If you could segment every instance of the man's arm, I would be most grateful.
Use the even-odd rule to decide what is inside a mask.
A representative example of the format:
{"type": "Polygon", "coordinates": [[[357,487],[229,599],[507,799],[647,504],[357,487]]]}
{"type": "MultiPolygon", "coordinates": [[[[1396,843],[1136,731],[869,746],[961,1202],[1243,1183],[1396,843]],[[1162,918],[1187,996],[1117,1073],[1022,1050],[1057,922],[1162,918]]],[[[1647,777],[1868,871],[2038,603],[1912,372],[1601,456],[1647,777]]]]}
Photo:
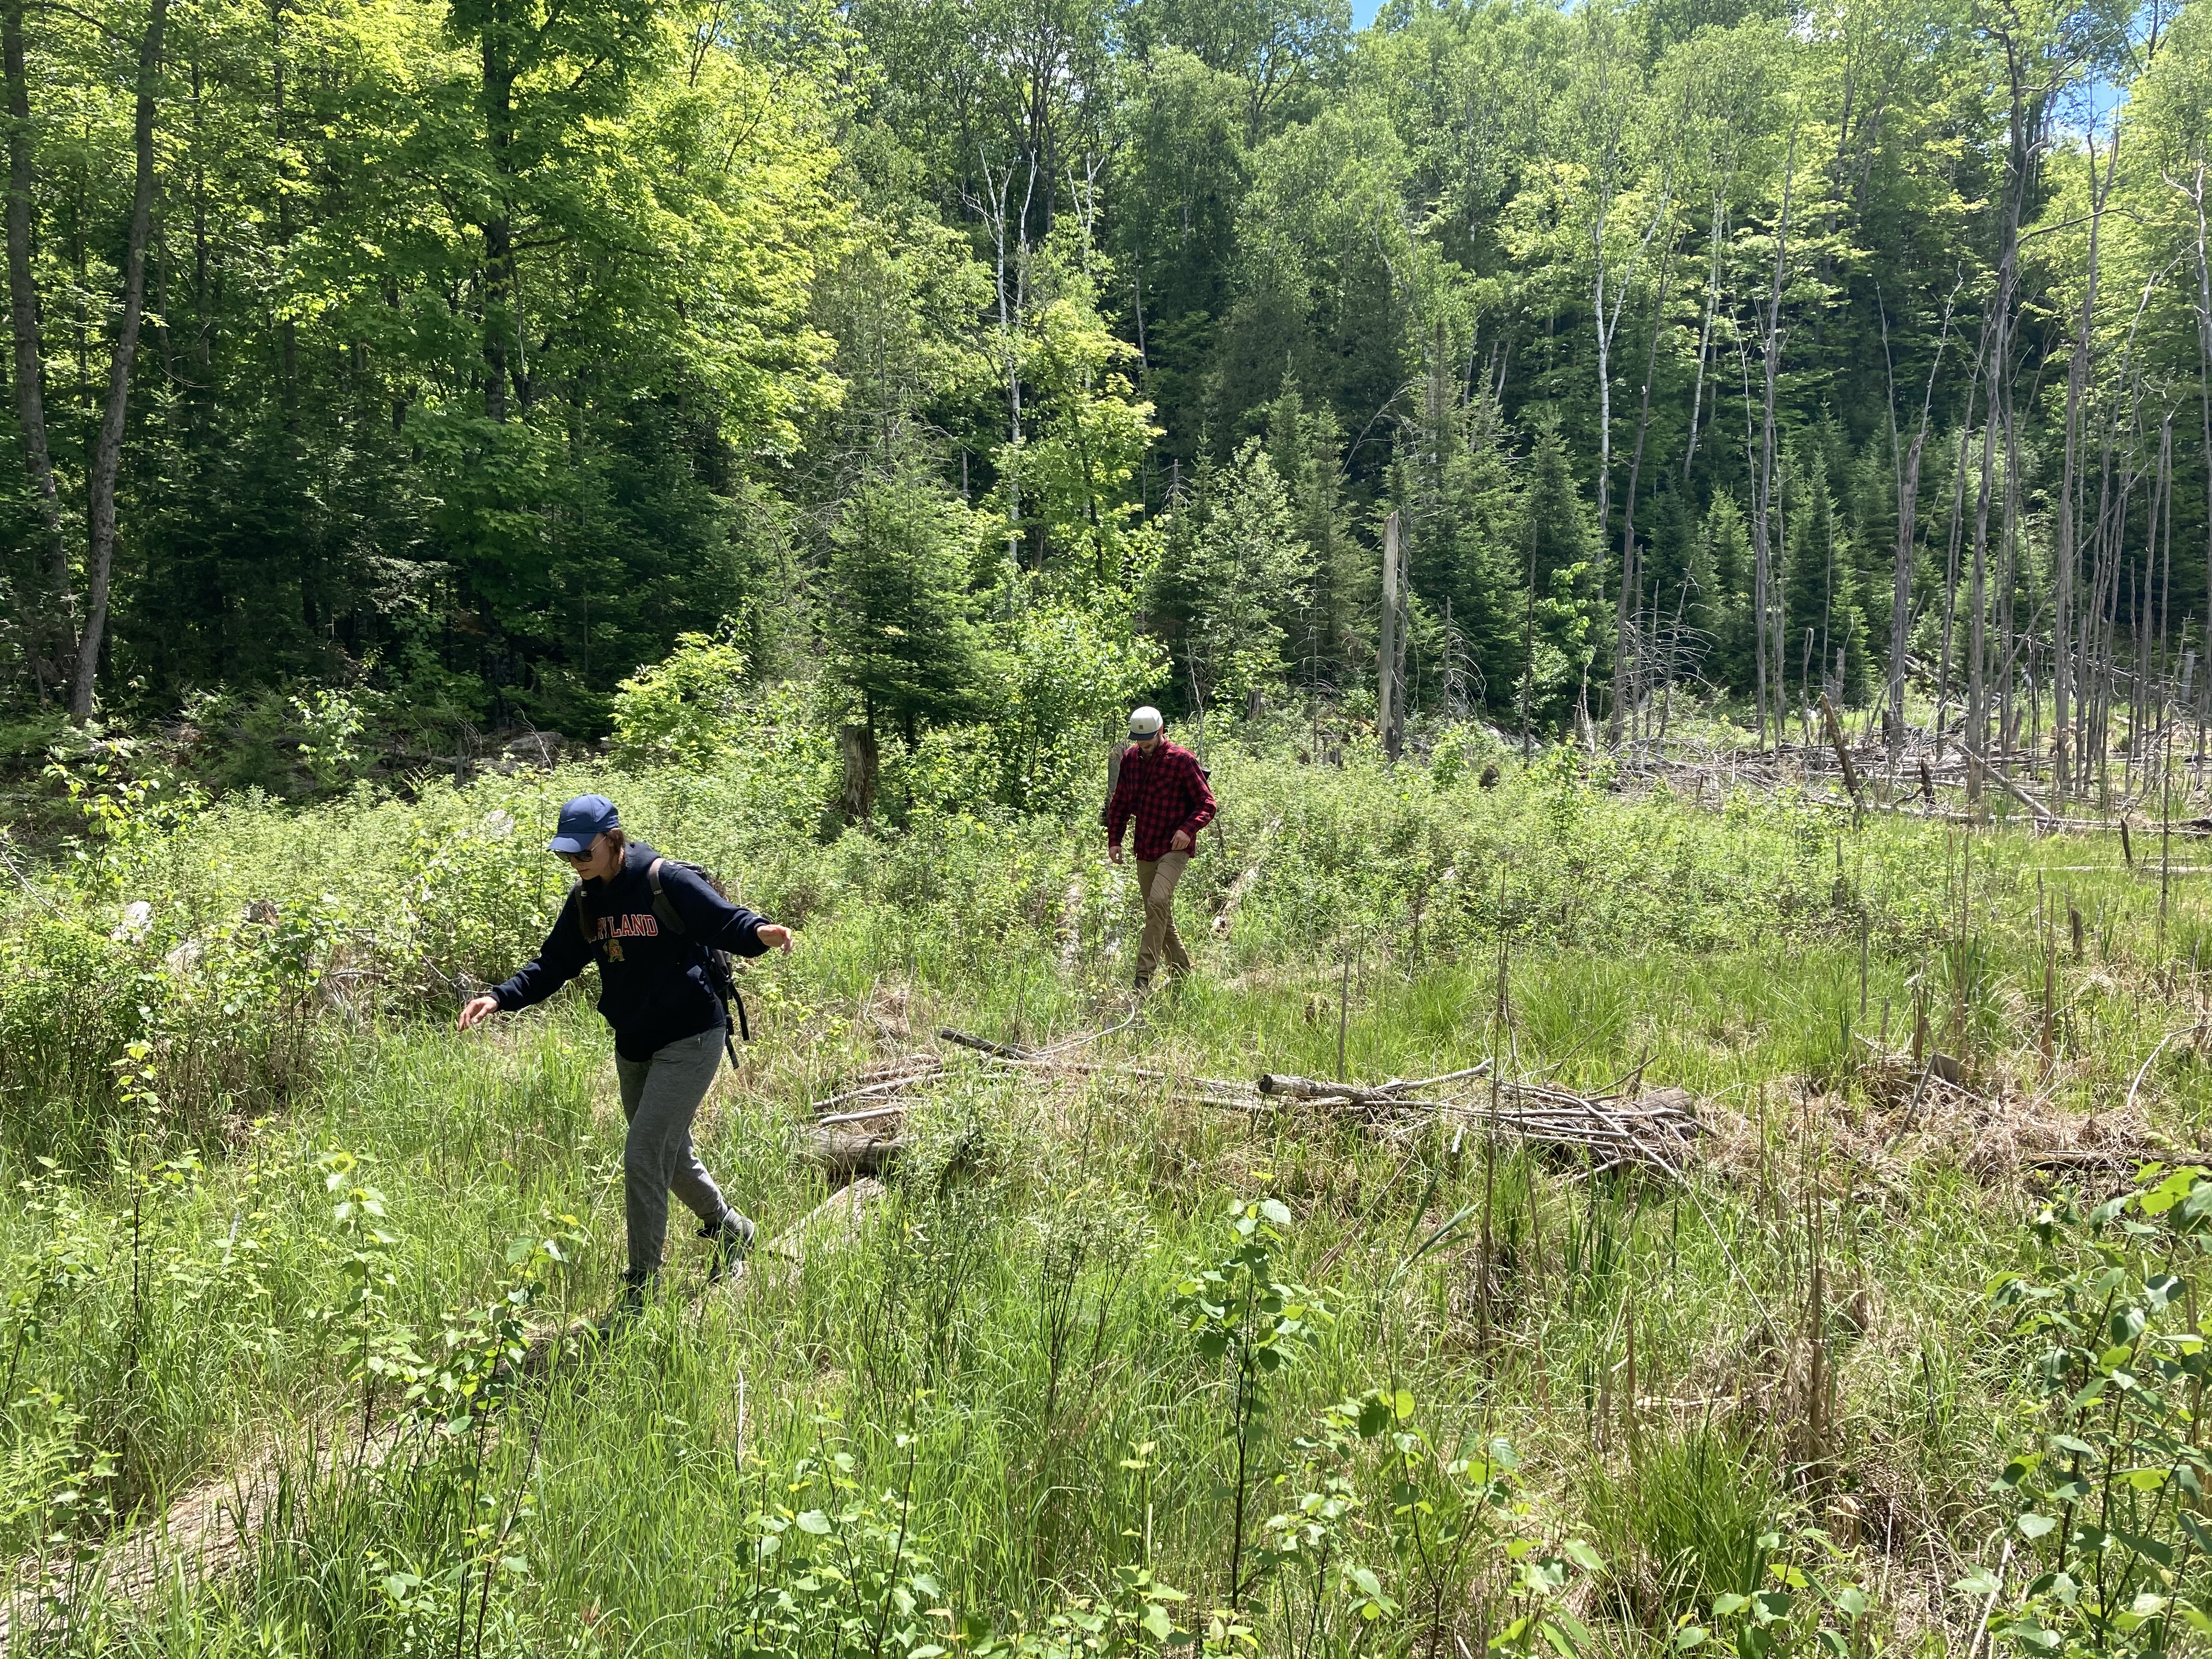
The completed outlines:
{"type": "Polygon", "coordinates": [[[537,957],[489,994],[504,1012],[514,1012],[541,1003],[580,975],[592,956],[578,922],[578,891],[572,889],[537,957]]]}
{"type": "Polygon", "coordinates": [[[1187,799],[1193,802],[1193,811],[1180,827],[1181,832],[1189,837],[1188,845],[1195,845],[1197,836],[1217,815],[1217,803],[1203,769],[1194,757],[1188,760],[1185,781],[1187,799]]]}

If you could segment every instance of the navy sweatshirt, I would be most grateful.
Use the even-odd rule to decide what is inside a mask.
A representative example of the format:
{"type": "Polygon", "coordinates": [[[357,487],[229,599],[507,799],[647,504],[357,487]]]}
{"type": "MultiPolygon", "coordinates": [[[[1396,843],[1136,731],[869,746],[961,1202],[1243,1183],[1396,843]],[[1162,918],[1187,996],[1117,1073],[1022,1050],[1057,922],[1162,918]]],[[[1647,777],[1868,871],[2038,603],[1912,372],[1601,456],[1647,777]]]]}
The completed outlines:
{"type": "Polygon", "coordinates": [[[542,1002],[596,961],[601,979],[597,1008],[615,1031],[617,1052],[625,1059],[644,1060],[665,1044],[724,1026],[726,1016],[709,981],[704,951],[715,946],[749,958],[767,951],[757,933],[765,918],[722,898],[697,873],[670,860],[661,865],[662,890],[688,930],[679,936],[665,930],[654,912],[648,867],[659,854],[634,841],[627,846],[623,867],[610,880],[581,882],[573,889],[537,958],[489,993],[508,1012],[542,1002]]]}

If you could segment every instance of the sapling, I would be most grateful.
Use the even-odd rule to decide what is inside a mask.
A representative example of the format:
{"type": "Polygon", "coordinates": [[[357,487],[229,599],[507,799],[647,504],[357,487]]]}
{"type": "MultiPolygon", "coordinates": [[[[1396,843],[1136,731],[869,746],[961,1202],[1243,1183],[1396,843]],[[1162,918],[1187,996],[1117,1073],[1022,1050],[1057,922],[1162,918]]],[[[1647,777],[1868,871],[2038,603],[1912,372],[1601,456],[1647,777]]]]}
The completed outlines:
{"type": "Polygon", "coordinates": [[[349,1289],[343,1318],[356,1347],[354,1377],[363,1391],[360,1437],[365,1449],[373,1413],[376,1377],[388,1369],[378,1362],[379,1339],[384,1333],[386,1293],[397,1285],[390,1253],[398,1241],[380,1225],[387,1214],[382,1192],[354,1181],[360,1161],[351,1153],[339,1149],[319,1159],[326,1192],[337,1197],[331,1215],[347,1252],[342,1265],[349,1289]]]}
{"type": "Polygon", "coordinates": [[[1291,1213],[1280,1199],[1232,1200],[1225,1214],[1231,1248],[1213,1266],[1196,1268],[1176,1285],[1173,1307],[1175,1317],[1194,1337],[1201,1357],[1227,1365],[1231,1386],[1226,1436],[1232,1448],[1231,1534],[1226,1575],[1224,1632],[1235,1625],[1249,1587],[1244,1574],[1248,1506],[1257,1465],[1267,1404],[1265,1382],[1304,1352],[1334,1318],[1328,1308],[1302,1285],[1277,1276],[1276,1255],[1286,1243],[1291,1213]]]}
{"type": "MultiPolygon", "coordinates": [[[[2196,1316],[2195,1279],[2212,1247],[2212,1171],[2149,1164],[2133,1189],[2084,1212],[2069,1199],[2046,1207],[2033,1224],[2048,1266],[2046,1278],[2008,1273],[1996,1284],[1994,1303],[2013,1316],[2015,1333],[2042,1350],[2030,1375],[2039,1434],[2006,1462],[1994,1488],[2016,1505],[2013,1546],[2028,1558],[1991,1632],[2025,1654],[2160,1655],[2212,1634],[2212,1532],[2200,1517],[2212,1467],[2201,1430],[2202,1396],[2212,1359],[2196,1316]]],[[[1972,1595],[2001,1600],[2008,1580],[1984,1566],[1957,1587],[1972,1595]]]]}

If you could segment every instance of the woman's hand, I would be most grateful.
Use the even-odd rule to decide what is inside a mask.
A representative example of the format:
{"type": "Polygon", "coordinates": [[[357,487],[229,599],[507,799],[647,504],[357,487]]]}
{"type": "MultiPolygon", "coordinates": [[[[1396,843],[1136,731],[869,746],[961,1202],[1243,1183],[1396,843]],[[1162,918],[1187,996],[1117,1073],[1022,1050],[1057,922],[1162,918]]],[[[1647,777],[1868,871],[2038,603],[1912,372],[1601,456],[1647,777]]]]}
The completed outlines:
{"type": "Polygon", "coordinates": [[[787,954],[792,951],[795,935],[791,928],[781,925],[763,923],[757,930],[758,939],[764,945],[779,949],[787,954]]]}
{"type": "Polygon", "coordinates": [[[495,997],[489,995],[480,995],[469,1001],[461,1010],[456,1029],[460,1031],[466,1031],[498,1011],[500,1005],[495,997]]]}

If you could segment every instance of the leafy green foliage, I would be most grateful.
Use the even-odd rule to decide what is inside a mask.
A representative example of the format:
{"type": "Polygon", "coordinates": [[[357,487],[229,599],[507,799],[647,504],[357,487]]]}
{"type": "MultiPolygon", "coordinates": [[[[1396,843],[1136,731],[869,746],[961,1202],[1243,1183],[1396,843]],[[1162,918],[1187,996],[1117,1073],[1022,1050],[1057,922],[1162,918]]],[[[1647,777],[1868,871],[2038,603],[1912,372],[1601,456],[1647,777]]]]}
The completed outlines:
{"type": "Polygon", "coordinates": [[[1232,1462],[1227,1484],[1233,1518],[1224,1581],[1225,1601],[1232,1614],[1242,1606],[1248,1589],[1244,1559],[1247,1505],[1261,1471],[1268,1381],[1313,1344],[1334,1317],[1326,1304],[1297,1282],[1277,1276],[1276,1255],[1288,1243],[1291,1212],[1280,1199],[1232,1200],[1224,1216],[1230,1251],[1211,1266],[1198,1266],[1176,1285],[1172,1311],[1202,1358],[1219,1364],[1228,1375],[1231,1395],[1223,1428],[1232,1462]]]}
{"type": "Polygon", "coordinates": [[[1218,471],[1200,469],[1189,505],[1174,518],[1154,580],[1152,603],[1181,673],[1176,705],[1222,706],[1237,713],[1252,694],[1278,689],[1290,670],[1285,648],[1308,600],[1313,553],[1299,536],[1290,496],[1260,440],[1253,439],[1218,471]]]}
{"type": "Polygon", "coordinates": [[[617,687],[613,701],[612,736],[617,753],[633,765],[675,765],[702,769],[734,755],[745,733],[744,700],[749,665],[743,651],[728,641],[692,632],[679,636],[675,649],[660,662],[643,667],[617,687]]]}
{"type": "Polygon", "coordinates": [[[830,566],[832,672],[854,697],[868,725],[880,718],[913,742],[921,725],[960,723],[986,707],[985,674],[968,614],[967,585],[981,526],[962,502],[919,478],[888,478],[866,485],[851,500],[834,532],[830,566]]]}
{"type": "MultiPolygon", "coordinates": [[[[2007,1462],[1996,1488],[2018,1509],[2013,1522],[2019,1549],[2032,1560],[1996,1630],[2024,1654],[2131,1655],[2169,1652],[2192,1633],[2212,1633],[2212,1594],[2205,1582],[2212,1542],[2197,1513],[2209,1470],[2197,1419],[2209,1364],[2195,1316],[2197,1277],[2212,1242],[2212,1176],[2201,1168],[2148,1165],[2135,1189],[2085,1210],[2069,1200],[2045,1209],[2034,1226],[2045,1255],[2044,1275],[2007,1274],[1994,1286],[1993,1304],[2011,1315],[2016,1334],[2042,1347],[2031,1376],[2037,1437],[2007,1462]]],[[[1984,1571],[1967,1588],[2000,1597],[2003,1587],[1984,1571]]]]}
{"type": "Polygon", "coordinates": [[[1677,1623],[1672,1644],[1676,1652],[1718,1651],[1731,1648],[1740,1659],[1778,1659],[1796,1654],[1829,1656],[1833,1659],[1859,1659],[1879,1651],[1872,1595],[1850,1576],[1850,1559],[1816,1528],[1808,1528],[1785,1549],[1782,1533],[1763,1532],[1747,1546],[1741,1564],[1739,1588],[1716,1595],[1711,1604],[1710,1627],[1686,1613],[1677,1623]]]}

